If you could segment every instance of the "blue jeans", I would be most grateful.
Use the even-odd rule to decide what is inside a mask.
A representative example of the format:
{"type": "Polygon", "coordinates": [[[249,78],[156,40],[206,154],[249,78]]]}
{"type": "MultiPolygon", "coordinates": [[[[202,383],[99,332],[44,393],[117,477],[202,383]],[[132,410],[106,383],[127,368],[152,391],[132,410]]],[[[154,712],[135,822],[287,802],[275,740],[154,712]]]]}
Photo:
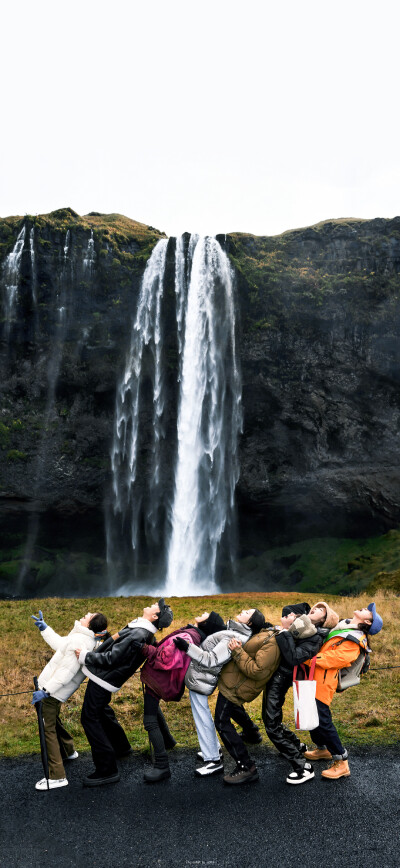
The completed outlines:
{"type": "Polygon", "coordinates": [[[319,726],[309,732],[312,740],[319,748],[326,747],[331,753],[334,760],[346,759],[348,755],[347,751],[343,746],[341,742],[336,729],[333,723],[330,708],[329,706],[317,699],[316,701],[319,718],[319,726]]]}

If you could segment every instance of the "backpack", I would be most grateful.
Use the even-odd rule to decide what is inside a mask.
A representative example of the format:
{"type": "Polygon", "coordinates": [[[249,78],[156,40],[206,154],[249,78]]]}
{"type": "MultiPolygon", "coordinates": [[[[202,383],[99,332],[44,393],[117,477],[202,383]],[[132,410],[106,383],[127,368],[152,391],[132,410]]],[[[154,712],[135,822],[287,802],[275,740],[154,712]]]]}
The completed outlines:
{"type": "MultiPolygon", "coordinates": [[[[352,662],[350,666],[340,669],[338,673],[338,682],[336,692],[340,693],[349,688],[358,685],[360,682],[361,676],[367,673],[370,667],[370,650],[361,646],[361,650],[356,660],[352,662]]],[[[346,637],[349,639],[353,637],[346,637]]],[[[355,638],[353,641],[357,641],[355,638]]]]}

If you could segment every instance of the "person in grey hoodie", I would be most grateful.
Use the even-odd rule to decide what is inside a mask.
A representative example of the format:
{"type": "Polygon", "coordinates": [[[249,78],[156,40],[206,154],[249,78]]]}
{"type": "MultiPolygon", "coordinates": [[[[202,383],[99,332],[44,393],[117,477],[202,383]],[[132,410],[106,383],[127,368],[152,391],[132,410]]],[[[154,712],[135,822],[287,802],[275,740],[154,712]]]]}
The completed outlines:
{"type": "MultiPolygon", "coordinates": [[[[192,711],[200,746],[197,758],[202,764],[194,772],[199,777],[217,774],[223,771],[223,759],[207,697],[215,690],[221,668],[232,658],[228,645],[232,638],[236,638],[245,643],[252,635],[251,618],[256,610],[248,609],[240,612],[234,620],[228,620],[226,627],[208,636],[200,646],[190,645],[178,639],[173,641],[192,658],[185,677],[185,683],[188,688],[192,711]]],[[[245,711],[243,736],[250,743],[257,743],[262,740],[259,730],[245,711]]],[[[209,623],[214,617],[216,629],[222,622],[222,618],[214,612],[204,613],[204,617],[208,617],[209,623]]]]}

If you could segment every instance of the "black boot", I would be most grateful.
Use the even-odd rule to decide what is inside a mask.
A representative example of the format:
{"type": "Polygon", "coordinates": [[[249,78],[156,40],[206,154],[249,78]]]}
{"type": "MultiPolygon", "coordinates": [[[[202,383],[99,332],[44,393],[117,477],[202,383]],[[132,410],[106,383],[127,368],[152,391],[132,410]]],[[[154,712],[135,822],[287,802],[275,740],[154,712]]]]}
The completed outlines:
{"type": "Polygon", "coordinates": [[[174,748],[177,743],[170,731],[166,720],[162,711],[159,706],[157,713],[157,719],[159,728],[161,732],[166,750],[170,750],[174,748]]]}
{"type": "Polygon", "coordinates": [[[144,772],[144,781],[148,783],[155,783],[171,777],[169,766],[165,768],[161,768],[154,766],[144,772]]]}
{"type": "Polygon", "coordinates": [[[144,781],[151,783],[160,781],[171,776],[169,765],[168,757],[163,738],[158,721],[158,716],[152,715],[144,715],[143,721],[144,727],[148,733],[151,746],[153,747],[155,759],[154,767],[144,772],[144,781]]]}

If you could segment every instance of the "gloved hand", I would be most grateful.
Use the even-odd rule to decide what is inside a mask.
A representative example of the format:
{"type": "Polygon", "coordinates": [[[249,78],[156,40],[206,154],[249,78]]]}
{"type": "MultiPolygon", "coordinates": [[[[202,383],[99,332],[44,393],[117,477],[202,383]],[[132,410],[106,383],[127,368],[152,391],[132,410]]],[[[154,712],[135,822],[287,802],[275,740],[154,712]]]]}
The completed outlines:
{"type": "Polygon", "coordinates": [[[31,704],[34,705],[50,695],[48,692],[42,689],[38,689],[40,690],[35,690],[33,693],[33,698],[31,704]]]}
{"type": "Polygon", "coordinates": [[[148,657],[149,651],[149,646],[147,643],[143,643],[140,648],[141,653],[143,657],[148,657]]]}
{"type": "Polygon", "coordinates": [[[42,611],[40,610],[39,609],[39,614],[38,616],[34,615],[31,615],[31,617],[34,621],[36,626],[38,627],[40,631],[42,631],[46,629],[48,625],[44,622],[43,617],[42,611]]]}
{"type": "Polygon", "coordinates": [[[189,647],[189,643],[181,637],[178,636],[173,638],[173,641],[177,648],[180,650],[187,652],[187,651],[189,647]]]}

